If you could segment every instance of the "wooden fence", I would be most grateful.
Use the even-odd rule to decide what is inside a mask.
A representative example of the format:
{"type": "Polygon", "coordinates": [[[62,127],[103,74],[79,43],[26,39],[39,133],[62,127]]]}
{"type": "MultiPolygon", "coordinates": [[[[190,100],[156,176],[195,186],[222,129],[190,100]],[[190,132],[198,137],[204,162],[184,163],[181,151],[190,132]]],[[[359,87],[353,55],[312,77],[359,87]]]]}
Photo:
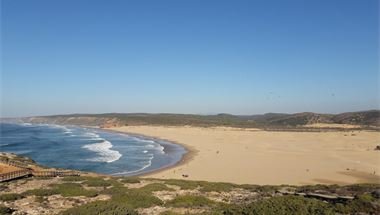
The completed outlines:
{"type": "Polygon", "coordinates": [[[72,171],[32,171],[32,175],[36,177],[49,177],[66,176],[80,176],[80,174],[76,172],[72,171]]]}
{"type": "Polygon", "coordinates": [[[8,181],[11,180],[23,177],[28,177],[32,175],[32,172],[29,170],[22,169],[24,170],[19,170],[6,173],[0,174],[0,182],[8,181]]]}
{"type": "Polygon", "coordinates": [[[7,159],[1,158],[0,157],[0,162],[5,164],[11,166],[17,167],[23,169],[29,169],[28,165],[26,165],[20,162],[15,161],[11,161],[7,159]]]}
{"type": "Polygon", "coordinates": [[[24,177],[28,177],[32,176],[39,177],[48,177],[69,176],[80,176],[79,172],[73,171],[52,171],[48,170],[44,171],[35,171],[33,170],[28,166],[19,162],[11,161],[7,159],[0,158],[0,162],[10,166],[13,166],[21,169],[22,170],[11,171],[13,172],[4,173],[0,174],[0,182],[8,181],[19,178],[24,177]]]}

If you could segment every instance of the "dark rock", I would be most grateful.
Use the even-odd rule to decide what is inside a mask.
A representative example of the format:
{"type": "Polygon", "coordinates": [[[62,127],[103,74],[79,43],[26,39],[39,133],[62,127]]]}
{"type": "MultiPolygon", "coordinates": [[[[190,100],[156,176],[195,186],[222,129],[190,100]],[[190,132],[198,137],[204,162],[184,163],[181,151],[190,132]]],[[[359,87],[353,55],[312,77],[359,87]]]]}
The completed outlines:
{"type": "Polygon", "coordinates": [[[371,193],[373,197],[378,198],[376,199],[380,199],[380,189],[378,189],[376,190],[371,193]]]}

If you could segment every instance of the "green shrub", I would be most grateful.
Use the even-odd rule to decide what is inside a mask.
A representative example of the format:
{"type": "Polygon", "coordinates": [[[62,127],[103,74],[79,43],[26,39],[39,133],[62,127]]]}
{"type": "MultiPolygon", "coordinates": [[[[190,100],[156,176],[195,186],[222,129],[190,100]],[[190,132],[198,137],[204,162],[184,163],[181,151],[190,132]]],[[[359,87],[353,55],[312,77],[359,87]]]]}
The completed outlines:
{"type": "Polygon", "coordinates": [[[24,198],[24,196],[20,194],[14,193],[6,193],[8,194],[4,194],[0,195],[0,200],[3,201],[13,201],[24,198]]]}
{"type": "Polygon", "coordinates": [[[112,187],[101,192],[104,194],[110,195],[113,197],[111,198],[112,202],[115,202],[122,203],[127,205],[131,208],[143,208],[150,207],[156,205],[162,205],[163,203],[160,199],[152,195],[150,192],[146,191],[142,191],[139,189],[129,189],[125,187],[112,187]]]}
{"type": "Polygon", "coordinates": [[[203,182],[199,182],[199,184],[201,187],[200,191],[205,192],[213,192],[211,191],[218,192],[228,192],[232,190],[236,185],[234,185],[230,183],[224,183],[218,182],[220,183],[203,182]]]}
{"type": "Polygon", "coordinates": [[[199,187],[199,182],[195,181],[190,181],[174,179],[167,179],[169,180],[164,180],[165,184],[178,186],[179,187],[183,190],[190,190],[195,189],[199,187]]]}
{"type": "Polygon", "coordinates": [[[112,196],[112,200],[115,201],[124,203],[128,205],[132,208],[145,208],[150,207],[156,205],[162,205],[163,203],[160,199],[147,192],[142,192],[137,189],[131,189],[124,193],[112,196]]]}
{"type": "Polygon", "coordinates": [[[375,214],[380,210],[380,206],[375,206],[377,205],[373,203],[377,200],[369,194],[358,195],[354,200],[348,202],[345,204],[337,204],[335,207],[335,211],[339,213],[348,214],[356,214],[360,213],[375,214]]]}
{"type": "Polygon", "coordinates": [[[197,181],[180,180],[176,179],[167,179],[169,180],[164,180],[164,183],[170,185],[174,185],[179,187],[183,190],[191,190],[200,187],[200,191],[205,192],[210,192],[214,191],[217,192],[228,192],[235,187],[239,187],[236,185],[229,183],[217,182],[197,181]]]}
{"type": "Polygon", "coordinates": [[[9,215],[13,213],[14,211],[14,210],[3,205],[0,205],[0,214],[3,215],[9,215]]]}
{"type": "Polygon", "coordinates": [[[106,181],[108,182],[114,187],[124,187],[124,184],[118,181],[117,179],[112,178],[106,181]]]}
{"type": "Polygon", "coordinates": [[[254,185],[244,184],[242,185],[237,185],[237,187],[248,190],[254,192],[268,193],[272,193],[282,187],[280,186],[265,185],[259,186],[261,185],[254,185]]]}
{"type": "Polygon", "coordinates": [[[297,188],[297,192],[313,192],[317,190],[322,190],[328,192],[334,192],[340,187],[337,185],[331,185],[317,184],[315,185],[309,185],[298,187],[297,188]]]}
{"type": "Polygon", "coordinates": [[[52,189],[32,189],[34,190],[29,190],[23,193],[23,195],[27,195],[27,196],[31,195],[40,196],[48,196],[58,194],[58,192],[56,190],[52,189]]]}
{"type": "Polygon", "coordinates": [[[167,202],[166,205],[172,207],[184,207],[188,208],[191,207],[199,207],[210,206],[215,205],[215,202],[203,196],[185,195],[183,196],[179,196],[172,200],[167,202]]]}
{"type": "Polygon", "coordinates": [[[138,213],[134,210],[128,207],[127,205],[120,203],[108,201],[97,201],[75,207],[62,212],[61,215],[120,215],[137,215],[138,213]]]}
{"type": "Polygon", "coordinates": [[[348,191],[355,192],[357,195],[357,193],[361,193],[362,194],[366,192],[370,192],[376,190],[376,189],[380,189],[380,184],[352,184],[354,185],[349,185],[341,187],[348,191]]]}
{"type": "Polygon", "coordinates": [[[88,179],[83,183],[90,187],[107,187],[112,185],[109,181],[103,180],[105,179],[92,177],[88,179]]]}
{"type": "Polygon", "coordinates": [[[62,184],[57,184],[53,185],[53,190],[59,194],[60,194],[65,197],[78,196],[94,197],[97,196],[97,192],[93,190],[87,190],[83,188],[80,184],[70,183],[66,183],[62,184]]]}
{"type": "Polygon", "coordinates": [[[138,178],[132,177],[124,177],[126,178],[122,178],[121,181],[123,183],[132,183],[130,184],[136,183],[140,183],[140,180],[138,178]]]}
{"type": "Polygon", "coordinates": [[[146,192],[151,193],[155,191],[174,191],[173,189],[168,187],[164,184],[160,183],[151,183],[153,184],[149,184],[141,188],[137,189],[138,191],[142,192],[146,192]]]}
{"type": "Polygon", "coordinates": [[[267,199],[261,200],[247,205],[239,209],[236,208],[228,209],[222,213],[227,214],[245,214],[249,215],[270,214],[283,215],[294,214],[299,215],[330,214],[334,214],[333,210],[329,204],[315,199],[309,199],[299,196],[280,196],[278,197],[274,197],[267,199]],[[238,213],[237,210],[241,210],[238,213]]]}
{"type": "Polygon", "coordinates": [[[71,182],[85,181],[86,180],[89,178],[93,178],[92,177],[80,176],[66,176],[68,177],[64,177],[62,180],[62,181],[71,182]]]}

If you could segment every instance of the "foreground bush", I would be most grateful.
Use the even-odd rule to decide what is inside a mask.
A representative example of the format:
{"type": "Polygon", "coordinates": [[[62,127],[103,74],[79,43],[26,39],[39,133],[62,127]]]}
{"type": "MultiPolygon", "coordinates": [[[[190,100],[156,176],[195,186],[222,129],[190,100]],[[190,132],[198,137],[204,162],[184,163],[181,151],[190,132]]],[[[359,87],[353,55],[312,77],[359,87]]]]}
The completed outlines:
{"type": "Polygon", "coordinates": [[[134,210],[130,208],[126,205],[125,204],[107,201],[97,201],[90,203],[76,207],[68,209],[68,210],[62,212],[61,215],[137,215],[138,213],[134,210]]]}
{"type": "Polygon", "coordinates": [[[13,201],[24,198],[24,196],[20,194],[14,193],[6,193],[8,194],[4,194],[0,195],[0,200],[3,201],[13,201]]]}
{"type": "Polygon", "coordinates": [[[58,194],[57,190],[53,189],[32,189],[34,190],[29,190],[23,193],[24,195],[28,195],[43,196],[48,196],[58,194]]]}
{"type": "Polygon", "coordinates": [[[297,196],[282,196],[278,197],[275,197],[268,199],[256,202],[249,205],[242,211],[247,214],[275,214],[279,215],[296,214],[302,215],[323,214],[335,214],[331,208],[328,204],[318,200],[312,199],[308,199],[303,197],[297,196]]]}
{"type": "Polygon", "coordinates": [[[199,182],[195,181],[189,181],[173,179],[166,179],[168,180],[164,180],[165,184],[178,186],[179,187],[183,190],[190,190],[195,189],[199,187],[199,182]]]}
{"type": "Polygon", "coordinates": [[[193,207],[198,207],[211,206],[215,205],[215,202],[203,196],[185,195],[183,196],[179,196],[172,200],[166,203],[166,206],[173,207],[184,207],[188,208],[193,207]]]}
{"type": "Polygon", "coordinates": [[[0,205],[0,214],[3,215],[9,215],[13,213],[15,211],[13,210],[12,209],[7,207],[3,205],[0,205]]]}
{"type": "Polygon", "coordinates": [[[53,185],[53,190],[58,194],[60,194],[65,197],[78,196],[94,197],[97,196],[97,192],[92,190],[87,190],[83,188],[80,184],[70,183],[66,183],[62,184],[59,184],[53,185]]]}
{"type": "Polygon", "coordinates": [[[107,187],[113,185],[110,182],[105,180],[101,178],[97,178],[93,177],[93,178],[90,177],[83,183],[90,187],[107,187]]]}
{"type": "Polygon", "coordinates": [[[230,183],[226,183],[218,182],[219,183],[213,182],[215,183],[207,182],[200,182],[199,184],[201,188],[200,191],[205,192],[228,192],[232,190],[232,189],[236,186],[230,183]]]}
{"type": "Polygon", "coordinates": [[[138,178],[132,177],[125,177],[123,178],[122,178],[121,182],[124,183],[133,183],[131,184],[136,183],[140,183],[140,180],[138,178]]]}
{"type": "Polygon", "coordinates": [[[136,189],[137,191],[151,193],[157,191],[174,191],[174,189],[168,187],[164,184],[160,183],[151,183],[153,184],[149,184],[141,188],[136,189]]]}
{"type": "Polygon", "coordinates": [[[163,203],[160,199],[154,196],[149,192],[145,191],[142,191],[138,189],[129,189],[125,187],[115,187],[104,190],[102,193],[105,194],[110,195],[112,196],[111,200],[112,202],[121,203],[130,207],[131,208],[145,208],[157,205],[162,205],[163,203]]]}
{"type": "Polygon", "coordinates": [[[198,181],[179,180],[177,179],[168,179],[163,181],[165,182],[163,183],[170,185],[174,185],[179,187],[183,190],[190,190],[200,188],[200,191],[205,192],[228,192],[232,190],[234,188],[239,186],[229,183],[216,182],[198,181]]]}
{"type": "Polygon", "coordinates": [[[65,183],[61,184],[57,184],[51,185],[53,187],[50,189],[39,189],[29,190],[23,193],[23,195],[47,196],[58,194],[59,194],[65,197],[80,196],[93,197],[97,196],[97,192],[93,190],[87,190],[83,188],[81,184],[71,183],[65,183]]]}
{"type": "Polygon", "coordinates": [[[374,197],[369,194],[365,194],[357,196],[354,200],[353,200],[344,204],[336,204],[334,208],[337,213],[346,214],[357,214],[361,213],[374,214],[378,214],[380,210],[380,201],[375,199],[374,197]]]}

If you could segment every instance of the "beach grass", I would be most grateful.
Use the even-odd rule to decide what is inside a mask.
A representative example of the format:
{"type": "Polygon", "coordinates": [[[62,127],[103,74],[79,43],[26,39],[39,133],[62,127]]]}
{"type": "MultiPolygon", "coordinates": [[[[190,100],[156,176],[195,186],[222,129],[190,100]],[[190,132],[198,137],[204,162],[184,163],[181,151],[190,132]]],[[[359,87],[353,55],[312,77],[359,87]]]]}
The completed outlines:
{"type": "Polygon", "coordinates": [[[131,208],[144,208],[149,207],[155,205],[162,205],[163,203],[160,199],[156,197],[151,194],[148,189],[144,190],[136,189],[129,189],[125,187],[113,187],[102,191],[102,194],[106,194],[112,196],[110,201],[112,202],[116,202],[123,203],[127,205],[131,208]]]}
{"type": "Polygon", "coordinates": [[[48,196],[58,194],[58,191],[55,189],[32,189],[34,190],[29,190],[23,193],[23,194],[28,196],[31,195],[40,196],[40,197],[44,196],[48,196]]]}
{"type": "Polygon", "coordinates": [[[90,187],[107,187],[112,185],[113,184],[109,181],[107,181],[102,178],[96,178],[92,177],[94,178],[88,179],[82,183],[90,187]]]}
{"type": "Polygon", "coordinates": [[[136,189],[136,190],[140,192],[144,192],[151,193],[157,191],[174,191],[174,189],[167,187],[165,184],[161,183],[154,183],[146,185],[144,187],[136,189]]]}
{"type": "Polygon", "coordinates": [[[98,195],[97,191],[92,190],[88,190],[84,188],[83,188],[81,184],[73,183],[64,183],[62,184],[53,184],[52,183],[51,188],[47,189],[46,188],[36,189],[29,190],[23,193],[23,195],[30,195],[41,196],[41,197],[45,196],[49,196],[59,194],[65,197],[80,196],[90,197],[94,197],[98,195]]]}
{"type": "Polygon", "coordinates": [[[199,184],[199,182],[195,181],[188,181],[176,179],[168,179],[163,181],[165,182],[163,183],[170,185],[174,185],[180,187],[180,189],[185,190],[189,190],[198,188],[199,184]]]}
{"type": "Polygon", "coordinates": [[[194,207],[196,208],[201,207],[208,207],[212,206],[216,204],[215,202],[211,200],[206,197],[202,196],[188,195],[182,195],[184,196],[179,196],[172,200],[167,202],[165,205],[171,207],[183,207],[187,208],[194,207]]]}
{"type": "Polygon", "coordinates": [[[119,214],[128,215],[137,215],[138,213],[127,205],[120,202],[106,201],[96,201],[90,203],[75,207],[62,212],[61,211],[61,215],[87,215],[94,214],[111,215],[119,214]]]}
{"type": "Polygon", "coordinates": [[[136,177],[123,177],[120,181],[120,182],[125,183],[133,184],[138,183],[140,183],[140,179],[139,179],[136,177]]]}
{"type": "Polygon", "coordinates": [[[1,194],[0,197],[0,201],[13,201],[24,198],[24,195],[15,193],[8,193],[4,194],[1,194]]]}

